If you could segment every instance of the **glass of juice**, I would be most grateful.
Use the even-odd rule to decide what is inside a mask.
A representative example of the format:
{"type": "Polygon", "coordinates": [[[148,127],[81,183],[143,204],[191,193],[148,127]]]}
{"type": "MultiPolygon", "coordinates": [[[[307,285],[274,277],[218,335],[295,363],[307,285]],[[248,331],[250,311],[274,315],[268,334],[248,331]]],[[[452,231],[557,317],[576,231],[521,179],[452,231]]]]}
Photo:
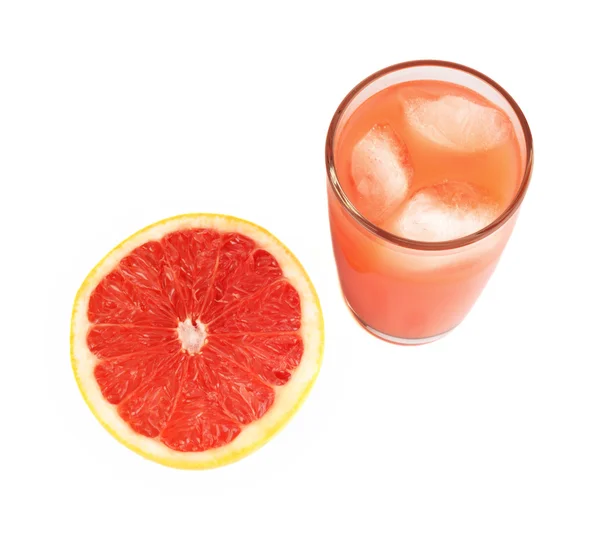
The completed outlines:
{"type": "Polygon", "coordinates": [[[469,312],[490,277],[511,234],[531,177],[533,150],[531,132],[522,111],[510,95],[490,78],[468,67],[444,61],[423,60],[397,64],[377,72],[356,86],[345,98],[333,116],[326,140],[329,212],[332,241],[342,292],[353,315],[368,331],[388,341],[401,344],[419,344],[434,341],[455,328],[469,312]]]}

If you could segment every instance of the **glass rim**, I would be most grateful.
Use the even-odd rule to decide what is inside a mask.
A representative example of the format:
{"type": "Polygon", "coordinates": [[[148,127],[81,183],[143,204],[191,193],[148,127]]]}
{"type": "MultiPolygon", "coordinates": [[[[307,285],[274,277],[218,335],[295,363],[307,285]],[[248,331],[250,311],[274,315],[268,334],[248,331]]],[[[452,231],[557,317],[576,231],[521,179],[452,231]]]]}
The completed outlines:
{"type": "Polygon", "coordinates": [[[336,110],[330,123],[327,135],[325,149],[325,157],[328,181],[339,201],[348,213],[363,227],[375,235],[391,243],[414,250],[433,251],[439,251],[459,248],[476,242],[493,233],[509,220],[521,205],[530,182],[533,163],[533,142],[531,132],[525,116],[517,103],[507,91],[492,79],[476,70],[460,64],[441,60],[415,60],[395,64],[379,70],[358,83],[345,97],[336,110]],[[515,113],[522,128],[525,141],[525,151],[526,163],[519,189],[508,206],[492,223],[472,234],[452,240],[437,242],[427,242],[409,239],[396,235],[381,228],[373,223],[361,214],[351,202],[342,188],[337,176],[335,165],[333,144],[338,125],[341,118],[354,98],[364,89],[373,82],[390,73],[409,68],[422,66],[447,68],[465,72],[487,83],[500,93],[509,104],[515,113]]]}

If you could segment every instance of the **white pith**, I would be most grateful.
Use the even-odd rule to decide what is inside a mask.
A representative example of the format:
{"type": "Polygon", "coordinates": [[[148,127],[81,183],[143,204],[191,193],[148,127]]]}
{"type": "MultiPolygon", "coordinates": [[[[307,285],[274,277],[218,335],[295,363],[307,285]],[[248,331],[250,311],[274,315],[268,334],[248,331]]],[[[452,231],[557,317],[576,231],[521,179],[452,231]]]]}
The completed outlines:
{"type": "Polygon", "coordinates": [[[194,324],[188,319],[179,323],[177,333],[183,350],[193,354],[199,352],[204,344],[206,337],[206,330],[204,325],[199,320],[194,324]]]}
{"type": "MultiPolygon", "coordinates": [[[[102,423],[127,444],[145,454],[158,460],[176,465],[210,466],[211,462],[233,461],[236,454],[244,454],[261,443],[282,425],[299,403],[313,381],[319,369],[322,350],[323,330],[321,314],[317,298],[302,269],[294,258],[281,243],[264,230],[250,223],[222,216],[204,215],[177,218],[160,223],[137,234],[122,244],[98,265],[80,292],[74,310],[72,330],[72,350],[75,373],[89,405],[102,423]],[[172,450],[157,440],[138,434],[119,416],[116,406],[109,403],[104,399],[94,376],[94,369],[99,360],[87,347],[87,335],[90,325],[86,315],[90,295],[101,280],[112,271],[121,259],[135,248],[149,241],[158,240],[170,232],[188,228],[213,228],[222,232],[237,232],[251,237],[259,247],[271,253],[280,264],[283,274],[298,291],[301,301],[301,328],[299,332],[304,342],[304,353],[300,363],[287,384],[275,387],[275,402],[263,417],[245,427],[236,439],[224,446],[202,452],[180,452],[172,450]]],[[[194,331],[191,322],[182,330],[189,346],[197,346],[201,339],[201,332],[194,331]]]]}

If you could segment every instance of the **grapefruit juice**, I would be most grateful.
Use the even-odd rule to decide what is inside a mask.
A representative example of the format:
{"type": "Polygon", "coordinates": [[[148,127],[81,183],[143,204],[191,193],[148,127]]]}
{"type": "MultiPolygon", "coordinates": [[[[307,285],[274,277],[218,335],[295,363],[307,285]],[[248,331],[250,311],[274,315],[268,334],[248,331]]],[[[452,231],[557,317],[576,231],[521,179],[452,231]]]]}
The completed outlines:
{"type": "Polygon", "coordinates": [[[329,213],[333,246],[341,287],[348,305],[361,324],[376,335],[394,342],[412,344],[433,341],[457,326],[470,310],[494,270],[515,223],[518,208],[528,184],[532,158],[531,137],[525,118],[510,96],[490,79],[465,67],[442,62],[415,62],[394,66],[370,77],[351,92],[335,114],[327,139],[329,213]]]}

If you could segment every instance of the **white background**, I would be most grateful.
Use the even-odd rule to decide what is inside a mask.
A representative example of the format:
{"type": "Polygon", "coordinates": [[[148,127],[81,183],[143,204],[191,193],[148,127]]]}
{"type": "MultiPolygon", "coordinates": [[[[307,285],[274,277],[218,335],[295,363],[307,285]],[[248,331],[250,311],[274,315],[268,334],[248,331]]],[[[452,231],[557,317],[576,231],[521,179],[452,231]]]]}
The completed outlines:
{"type": "Polygon", "coordinates": [[[0,6],[0,163],[2,238],[1,488],[5,495],[0,530],[2,537],[269,537],[538,538],[598,538],[600,534],[600,384],[598,256],[600,221],[598,31],[590,2],[346,2],[116,2],[8,0],[0,6]],[[326,323],[326,352],[321,374],[307,402],[290,424],[260,451],[229,467],[205,472],[180,472],[144,460],[115,442],[96,421],[81,399],[71,372],[68,343],[71,302],[80,283],[97,261],[125,236],[156,220],[179,213],[204,211],[235,214],[268,227],[298,255],[314,281],[322,301],[326,323]],[[359,329],[342,303],[330,246],[325,197],[324,139],[331,116],[344,95],[365,76],[389,64],[417,58],[439,58],[467,64],[493,77],[515,97],[528,117],[534,136],[536,155],[533,180],[512,239],[497,270],[471,315],[454,333],[437,343],[415,348],[389,346],[359,329]]]}

